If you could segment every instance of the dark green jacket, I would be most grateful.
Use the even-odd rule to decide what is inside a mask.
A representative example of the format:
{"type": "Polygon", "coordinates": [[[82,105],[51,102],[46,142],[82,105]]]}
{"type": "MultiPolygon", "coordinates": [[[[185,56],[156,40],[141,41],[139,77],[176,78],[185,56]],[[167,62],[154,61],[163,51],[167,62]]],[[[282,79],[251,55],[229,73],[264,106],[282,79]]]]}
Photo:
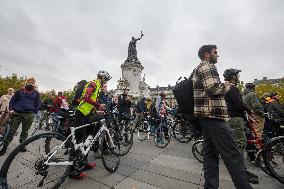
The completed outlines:
{"type": "Polygon", "coordinates": [[[244,104],[250,109],[251,109],[253,113],[259,116],[262,116],[263,118],[264,114],[263,107],[256,95],[254,91],[251,91],[247,89],[244,89],[243,94],[243,98],[242,96],[244,104]]]}

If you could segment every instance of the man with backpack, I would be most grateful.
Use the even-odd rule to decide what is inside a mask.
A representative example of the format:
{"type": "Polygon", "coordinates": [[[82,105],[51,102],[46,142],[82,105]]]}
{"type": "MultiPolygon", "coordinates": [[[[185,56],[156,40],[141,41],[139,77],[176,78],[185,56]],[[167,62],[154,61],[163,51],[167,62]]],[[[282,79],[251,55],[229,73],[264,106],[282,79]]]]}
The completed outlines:
{"type": "MultiPolygon", "coordinates": [[[[81,100],[77,108],[75,115],[75,124],[77,127],[83,125],[87,124],[91,124],[95,115],[97,115],[96,110],[102,111],[105,110],[105,104],[100,104],[97,99],[100,90],[102,85],[106,84],[111,78],[111,77],[108,72],[104,71],[99,71],[97,75],[97,79],[94,80],[87,83],[85,87],[81,96],[81,100]]],[[[90,125],[92,126],[82,128],[76,131],[75,135],[76,137],[77,142],[80,143],[84,141],[87,137],[91,133],[95,134],[98,130],[99,129],[95,126],[90,125]]],[[[82,178],[87,176],[87,174],[82,172],[83,170],[77,170],[73,169],[69,175],[70,178],[78,179],[82,179],[82,178]]],[[[84,170],[92,169],[96,166],[96,163],[87,163],[87,159],[88,153],[85,158],[85,165],[83,166],[84,170]]]]}
{"type": "MultiPolygon", "coordinates": [[[[232,84],[229,91],[225,93],[225,98],[227,105],[228,109],[228,113],[230,117],[229,124],[230,126],[233,130],[233,135],[235,140],[239,147],[240,152],[244,157],[244,152],[246,148],[247,144],[247,140],[245,132],[245,124],[246,116],[245,112],[246,112],[251,115],[251,112],[244,104],[242,100],[242,96],[237,86],[239,82],[239,74],[242,70],[234,69],[228,69],[226,70],[225,70],[223,75],[225,80],[232,84]]],[[[247,177],[249,182],[254,184],[258,184],[259,183],[258,178],[258,176],[246,170],[247,177]]]]}
{"type": "Polygon", "coordinates": [[[220,154],[230,174],[234,184],[237,189],[250,189],[252,188],[248,182],[245,170],[244,160],[233,137],[233,131],[227,123],[229,119],[226,103],[224,97],[225,93],[230,89],[230,83],[221,83],[217,69],[215,65],[219,56],[217,54],[217,49],[216,45],[204,45],[198,50],[198,55],[202,62],[194,69],[192,76],[194,99],[194,115],[199,118],[200,124],[203,130],[203,135],[204,139],[203,144],[203,158],[204,160],[203,165],[205,182],[204,187],[206,189],[217,189],[219,186],[219,154],[220,154]]]}

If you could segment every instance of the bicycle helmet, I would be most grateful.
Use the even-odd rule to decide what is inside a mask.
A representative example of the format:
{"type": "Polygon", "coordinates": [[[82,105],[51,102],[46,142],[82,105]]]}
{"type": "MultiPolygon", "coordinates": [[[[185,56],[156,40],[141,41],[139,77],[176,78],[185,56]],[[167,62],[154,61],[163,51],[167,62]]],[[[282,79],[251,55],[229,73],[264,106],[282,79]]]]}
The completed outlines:
{"type": "Polygon", "coordinates": [[[245,86],[246,89],[251,89],[255,90],[255,84],[251,83],[246,83],[245,86]]]}
{"type": "Polygon", "coordinates": [[[97,76],[102,79],[106,81],[108,81],[112,78],[108,72],[106,71],[101,70],[101,71],[98,72],[97,76]]]}
{"type": "Polygon", "coordinates": [[[226,70],[225,70],[223,74],[224,78],[226,81],[230,81],[230,80],[234,79],[233,76],[237,76],[241,71],[242,70],[234,69],[228,69],[226,70]]]}

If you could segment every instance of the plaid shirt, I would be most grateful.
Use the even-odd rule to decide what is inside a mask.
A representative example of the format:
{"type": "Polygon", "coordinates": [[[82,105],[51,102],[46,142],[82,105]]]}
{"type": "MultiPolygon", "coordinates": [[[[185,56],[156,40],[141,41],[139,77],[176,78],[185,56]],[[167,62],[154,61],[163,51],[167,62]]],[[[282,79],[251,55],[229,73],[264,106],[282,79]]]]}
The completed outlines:
{"type": "Polygon", "coordinates": [[[228,120],[229,116],[227,110],[227,106],[224,97],[225,93],[230,89],[230,85],[225,84],[221,83],[217,69],[215,65],[211,63],[205,62],[207,61],[202,61],[196,68],[192,74],[193,85],[194,91],[194,113],[195,117],[204,118],[215,118],[219,119],[228,120]]]}

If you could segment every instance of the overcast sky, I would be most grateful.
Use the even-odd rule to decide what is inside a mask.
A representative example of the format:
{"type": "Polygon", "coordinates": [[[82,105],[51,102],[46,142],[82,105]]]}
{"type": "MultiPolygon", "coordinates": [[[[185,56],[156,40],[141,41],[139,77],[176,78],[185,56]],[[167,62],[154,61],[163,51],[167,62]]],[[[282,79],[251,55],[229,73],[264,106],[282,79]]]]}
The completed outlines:
{"type": "Polygon", "coordinates": [[[47,90],[51,89],[62,90],[73,88],[76,82],[83,79],[90,80],[96,78],[96,73],[101,69],[109,71],[113,78],[110,82],[110,88],[115,88],[118,80],[121,76],[121,65],[127,57],[128,44],[132,35],[138,37],[142,29],[145,36],[137,44],[138,57],[144,68],[143,72],[146,76],[146,82],[150,87],[173,85],[179,76],[188,76],[199,61],[197,54],[199,47],[204,44],[216,44],[220,57],[217,66],[222,80],[223,71],[228,68],[236,68],[241,69],[241,80],[252,81],[256,78],[260,79],[264,76],[271,78],[284,77],[284,26],[283,22],[284,14],[284,0],[244,0],[232,1],[224,0],[220,1],[172,0],[81,0],[0,0],[0,74],[3,76],[15,73],[22,76],[32,75],[36,77],[40,90],[47,90]]]}

